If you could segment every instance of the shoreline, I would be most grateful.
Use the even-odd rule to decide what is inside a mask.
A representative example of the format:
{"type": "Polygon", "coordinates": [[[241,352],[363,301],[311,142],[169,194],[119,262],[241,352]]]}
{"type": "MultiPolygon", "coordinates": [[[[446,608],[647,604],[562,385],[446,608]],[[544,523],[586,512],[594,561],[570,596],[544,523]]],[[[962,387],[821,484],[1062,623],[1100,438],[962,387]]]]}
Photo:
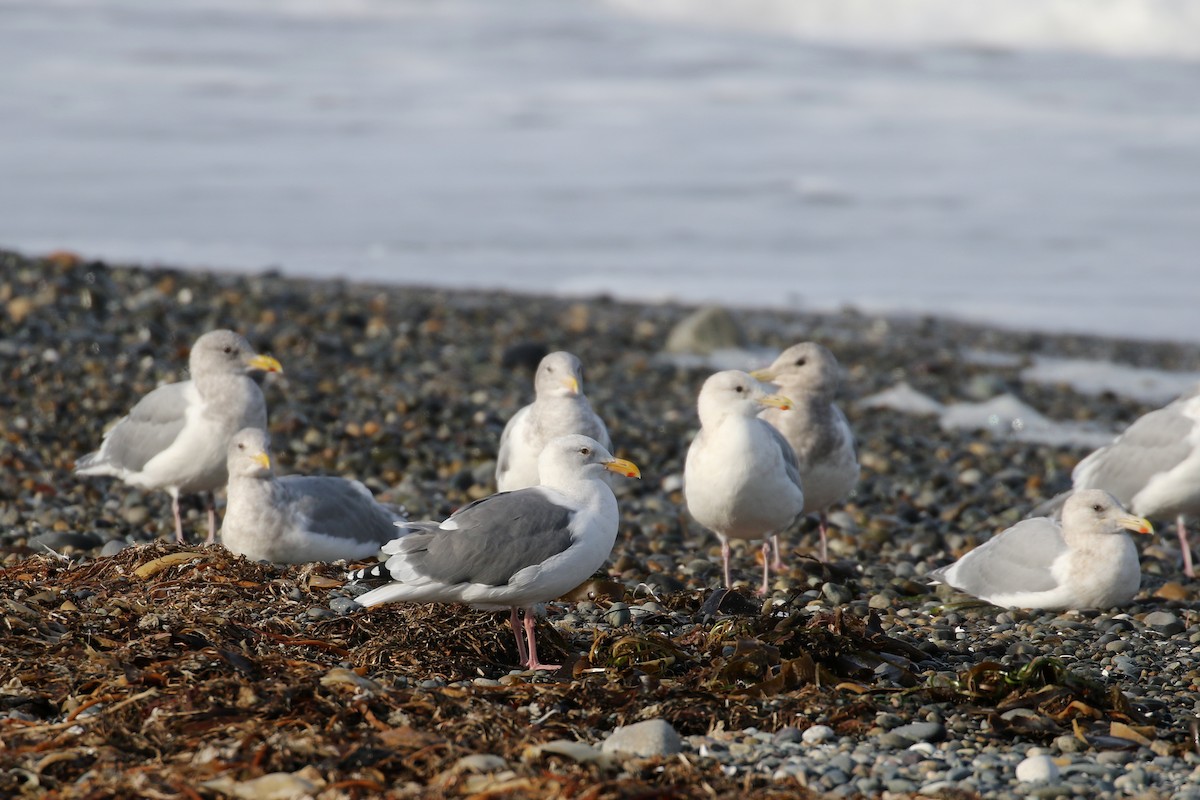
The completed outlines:
{"type": "MultiPolygon", "coordinates": [[[[278,265],[258,267],[231,267],[202,263],[179,265],[163,261],[136,261],[87,256],[70,250],[56,250],[37,255],[0,246],[0,253],[15,254],[34,261],[61,256],[80,263],[102,264],[110,268],[129,269],[185,275],[196,275],[236,281],[266,279],[294,283],[345,285],[365,290],[400,290],[482,297],[504,296],[537,298],[569,303],[599,301],[632,306],[668,307],[689,309],[724,304],[718,301],[664,296],[646,300],[614,294],[607,291],[569,291],[558,294],[497,286],[475,288],[459,285],[385,281],[373,276],[363,279],[308,272],[293,273],[278,265]]],[[[759,306],[735,301],[725,307],[738,314],[804,318],[846,317],[887,321],[894,324],[914,325],[932,321],[968,331],[1038,337],[1054,340],[1093,340],[1156,348],[1182,347],[1200,349],[1200,340],[1113,334],[1082,328],[1044,328],[1003,323],[981,318],[923,310],[890,309],[859,305],[853,301],[814,307],[759,306]]],[[[1200,356],[1192,359],[1200,369],[1200,356]]]]}
{"type": "MultiPolygon", "coordinates": [[[[70,673],[88,636],[104,636],[114,664],[140,658],[140,670],[209,652],[241,653],[255,668],[223,656],[154,688],[167,718],[184,712],[187,686],[225,699],[229,724],[177,742],[150,787],[170,794],[171,781],[250,780],[266,772],[298,773],[310,761],[277,747],[257,767],[244,758],[234,770],[184,757],[184,745],[234,752],[259,712],[235,702],[240,685],[265,702],[289,686],[329,714],[328,696],[370,709],[381,729],[357,711],[336,736],[284,726],[325,755],[318,777],[328,785],[377,773],[398,797],[468,784],[463,756],[495,755],[532,796],[579,795],[597,781],[612,798],[675,785],[698,797],[706,784],[719,796],[931,794],[958,789],[1000,799],[1034,792],[1015,769],[1037,747],[1065,762],[1043,787],[1104,797],[1183,786],[1199,763],[1188,727],[1194,717],[1200,618],[1196,587],[1183,581],[1171,541],[1163,533],[1142,544],[1143,588],[1130,608],[1057,614],[982,607],[932,590],[921,576],[992,535],[1065,486],[1082,451],[940,428],[934,419],[859,408],[855,401],[903,381],[942,401],[981,391],[1013,391],[1055,419],[1098,421],[1116,430],[1149,408],[1141,402],[1021,381],[1018,367],[970,363],[967,350],[1102,359],[1175,370],[1200,369],[1195,345],[1010,331],[941,319],[732,309],[749,344],[774,350],[809,337],[832,348],[847,375],[841,403],[858,438],[863,474],[856,496],[834,515],[831,570],[808,561],[816,536],[808,523],[787,537],[790,563],[775,585],[772,613],[704,611],[719,572],[716,538],[686,518],[676,480],[696,422],[695,393],[709,369],[663,358],[666,336],[692,307],[247,275],[34,260],[0,251],[0,367],[10,381],[0,433],[8,441],[0,493],[16,499],[0,513],[0,591],[61,628],[56,639],[19,610],[10,615],[26,634],[6,644],[0,686],[23,674],[14,727],[58,724],[68,713],[60,698],[89,692],[70,673]],[[150,557],[131,547],[108,559],[96,557],[107,542],[148,542],[170,530],[167,495],[70,475],[72,460],[98,445],[102,430],[158,382],[180,378],[187,346],[200,332],[227,325],[284,363],[284,377],[265,386],[280,472],[350,475],[418,517],[438,517],[486,492],[502,423],[531,395],[529,372],[501,364],[515,346],[537,341],[581,356],[586,392],[611,429],[616,454],[640,465],[644,480],[619,492],[622,526],[605,578],[627,596],[554,605],[544,625],[563,655],[593,652],[589,670],[551,680],[509,673],[511,640],[493,615],[420,607],[347,615],[330,610],[341,591],[337,568],[274,568],[205,550],[202,560],[136,583],[125,574],[150,557]],[[662,771],[526,753],[557,738],[601,745],[617,724],[663,717],[682,734],[686,769],[675,759],[662,771]],[[993,662],[1012,672],[1040,657],[1061,665],[1000,698],[934,686],[993,662]],[[431,736],[453,743],[419,767],[381,757],[367,766],[346,766],[349,750],[431,746],[431,736]],[[622,660],[592,646],[621,635],[660,655],[622,660]],[[1036,694],[1047,682],[1099,713],[1094,719],[1052,705],[1036,694]],[[1133,713],[1059,679],[1068,673],[1126,695],[1133,713]],[[329,645],[306,650],[294,676],[280,659],[300,657],[260,631],[329,645]],[[350,668],[378,688],[331,687],[320,679],[350,668]],[[233,592],[220,613],[197,593],[220,584],[233,592]],[[37,537],[83,562],[71,567],[29,545],[37,537]],[[440,652],[427,651],[399,625],[428,628],[440,652]],[[542,767],[549,763],[576,783],[553,790],[542,767]],[[1135,726],[1146,741],[1113,738],[1113,722],[1135,726]],[[115,614],[154,595],[162,608],[115,614]],[[212,648],[186,644],[199,629],[212,648]],[[438,725],[455,718],[458,739],[438,725]]],[[[165,735],[96,762],[126,770],[177,740],[165,735]]],[[[65,796],[87,784],[90,764],[67,762],[50,779],[65,796]]],[[[734,580],[751,587],[757,575],[751,548],[734,556],[734,580]]],[[[116,697],[133,697],[102,666],[88,661],[87,673],[116,697]]],[[[0,766],[29,769],[33,757],[18,747],[0,751],[0,766]]],[[[203,515],[189,506],[185,527],[195,538],[203,515]]],[[[151,710],[143,709],[122,724],[145,725],[151,710]]],[[[178,550],[155,542],[148,555],[178,550]]]]}

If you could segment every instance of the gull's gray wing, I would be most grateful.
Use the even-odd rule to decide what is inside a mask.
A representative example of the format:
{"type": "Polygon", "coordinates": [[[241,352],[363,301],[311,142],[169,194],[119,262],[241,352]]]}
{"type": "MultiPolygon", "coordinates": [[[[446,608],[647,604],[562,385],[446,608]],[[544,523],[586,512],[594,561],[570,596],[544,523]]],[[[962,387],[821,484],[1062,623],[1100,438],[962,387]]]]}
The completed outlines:
{"type": "Polygon", "coordinates": [[[122,418],[106,435],[99,450],[80,459],[75,471],[85,472],[90,469],[108,467],[135,472],[141,471],[147,462],[168,448],[178,438],[186,423],[186,413],[193,390],[190,380],[158,387],[140,400],[126,417],[122,418]]]}
{"type": "Polygon", "coordinates": [[[411,533],[395,543],[410,568],[417,573],[445,584],[472,583],[502,587],[524,568],[541,563],[567,550],[573,541],[570,525],[575,513],[573,509],[555,502],[543,490],[532,488],[492,495],[462,508],[443,523],[439,531],[427,533],[411,533]]]}
{"type": "Polygon", "coordinates": [[[529,412],[530,406],[526,405],[517,411],[504,427],[501,435],[498,452],[496,473],[497,479],[510,468],[510,462],[512,457],[511,449],[514,445],[513,436],[519,425],[524,424],[520,422],[529,412]]]}
{"type": "Polygon", "coordinates": [[[1142,416],[1111,444],[1094,452],[1079,463],[1072,474],[1075,489],[1097,488],[1106,490],[1127,506],[1154,476],[1172,470],[1192,454],[1194,447],[1188,440],[1198,422],[1183,413],[1183,401],[1177,401],[1165,407],[1142,416]]]}
{"type": "Polygon", "coordinates": [[[788,477],[796,486],[802,488],[799,463],[796,453],[785,437],[775,427],[760,419],[756,421],[767,430],[780,451],[788,477]]]}
{"type": "Polygon", "coordinates": [[[1035,518],[1022,521],[998,534],[951,565],[930,572],[929,577],[978,597],[984,597],[1025,592],[1038,592],[1052,590],[1057,584],[1049,569],[1053,562],[1067,547],[1058,525],[1048,518],[1035,518]]]}
{"type": "Polygon", "coordinates": [[[384,543],[397,537],[397,530],[394,524],[397,517],[375,501],[370,491],[360,482],[335,477],[315,476],[286,476],[277,479],[299,511],[306,517],[310,531],[364,543],[384,543]]]}

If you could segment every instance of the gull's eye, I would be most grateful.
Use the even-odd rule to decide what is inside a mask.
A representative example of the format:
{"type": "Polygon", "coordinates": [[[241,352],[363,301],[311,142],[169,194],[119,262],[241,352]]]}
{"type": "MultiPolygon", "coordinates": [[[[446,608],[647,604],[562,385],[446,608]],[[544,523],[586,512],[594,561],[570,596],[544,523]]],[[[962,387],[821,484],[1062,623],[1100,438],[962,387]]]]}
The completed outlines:
{"type": "Polygon", "coordinates": [[[244,450],[245,446],[244,443],[238,443],[237,447],[238,447],[239,450],[244,450]]]}
{"type": "Polygon", "coordinates": [[[580,449],[580,453],[586,456],[591,454],[591,450],[587,447],[584,447],[580,449]]]}
{"type": "Polygon", "coordinates": [[[233,347],[228,345],[223,348],[224,353],[229,354],[233,352],[233,347]]]}
{"type": "Polygon", "coordinates": [[[743,393],[745,391],[745,387],[743,385],[739,385],[735,387],[735,391],[739,393],[743,393]]]}
{"type": "Polygon", "coordinates": [[[1103,511],[1103,506],[1098,503],[1093,505],[1093,510],[1098,513],[1103,511]]]}
{"type": "Polygon", "coordinates": [[[795,363],[796,366],[804,366],[806,363],[806,359],[802,357],[798,359],[795,363]]]}

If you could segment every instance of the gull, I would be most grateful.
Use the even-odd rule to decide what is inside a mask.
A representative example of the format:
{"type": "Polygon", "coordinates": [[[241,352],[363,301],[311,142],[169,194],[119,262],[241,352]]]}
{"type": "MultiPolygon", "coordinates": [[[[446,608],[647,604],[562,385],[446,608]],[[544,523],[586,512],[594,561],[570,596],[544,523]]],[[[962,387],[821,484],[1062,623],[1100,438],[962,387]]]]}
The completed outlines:
{"type": "Polygon", "coordinates": [[[273,472],[268,435],[260,429],[246,428],[235,434],[228,447],[228,502],[220,534],[222,544],[231,551],[251,559],[283,564],[365,558],[379,555],[381,546],[396,536],[395,522],[406,520],[402,513],[377,502],[368,488],[360,482],[337,477],[291,475],[277,478],[273,472]]]}
{"type": "Polygon", "coordinates": [[[1128,604],[1140,587],[1141,572],[1137,551],[1127,532],[1152,533],[1154,529],[1146,519],[1128,514],[1116,498],[1100,489],[1078,490],[1064,502],[1061,523],[1047,517],[1028,518],[1005,530],[950,565],[930,572],[930,578],[998,606],[1055,610],[1116,607],[1128,604]]]}
{"type": "Polygon", "coordinates": [[[687,453],[684,478],[685,502],[695,521],[712,530],[720,538],[726,587],[731,586],[729,538],[748,540],[763,538],[763,581],[760,594],[768,592],[770,561],[770,537],[792,525],[804,512],[804,494],[795,453],[780,432],[756,415],[767,406],[787,410],[792,404],[788,398],[767,393],[756,379],[741,371],[731,370],[716,373],[707,379],[699,394],[698,409],[701,426],[687,453]]]}
{"type": "Polygon", "coordinates": [[[575,434],[556,438],[547,444],[538,459],[540,486],[494,494],[463,507],[444,521],[397,523],[402,535],[382,547],[388,558],[382,565],[352,573],[351,579],[386,577],[392,581],[358,596],[357,603],[368,607],[388,602],[463,603],[486,610],[511,609],[510,618],[522,666],[532,670],[556,670],[560,665],[544,664],[538,658],[532,609],[536,604],[555,599],[580,585],[609,558],[619,525],[618,503],[604,476],[609,472],[640,478],[639,469],[631,462],[613,457],[596,439],[575,434]],[[519,610],[524,610],[524,642],[520,633],[519,610]]]}
{"type": "Polygon", "coordinates": [[[545,445],[555,437],[572,434],[583,434],[596,440],[606,449],[611,451],[612,445],[605,424],[593,410],[582,390],[582,364],[576,356],[564,351],[547,354],[540,362],[534,378],[535,400],[522,408],[508,421],[501,435],[496,471],[497,490],[502,492],[539,485],[538,457],[545,445]]]}
{"type": "Polygon", "coordinates": [[[165,490],[171,495],[177,542],[184,541],[179,505],[180,493],[208,492],[208,543],[214,541],[216,529],[215,508],[211,492],[227,482],[226,460],[229,441],[236,432],[247,427],[266,428],[267,418],[266,404],[260,387],[248,373],[256,371],[281,372],[280,362],[269,356],[256,354],[245,338],[230,330],[215,330],[200,336],[194,344],[189,355],[189,380],[159,386],[140,400],[128,414],[117,422],[104,436],[99,449],[77,460],[75,474],[113,476],[134,487],[165,490]]]}
{"type": "MultiPolygon", "coordinates": [[[[830,506],[845,499],[858,483],[859,471],[853,436],[845,415],[835,402],[840,380],[838,361],[828,349],[817,343],[803,342],[792,346],[783,351],[768,368],[750,373],[756,379],[776,385],[796,405],[786,412],[777,408],[766,408],[760,416],[782,433],[796,454],[805,500],[804,513],[818,515],[821,562],[827,562],[827,511],[830,506]]],[[[782,568],[778,536],[773,537],[776,569],[782,568]]]]}
{"type": "MultiPolygon", "coordinates": [[[[1189,578],[1196,577],[1185,524],[1186,515],[1200,513],[1200,387],[1167,405],[1140,417],[1110,444],[1095,451],[1079,462],[1072,473],[1073,491],[1094,488],[1109,491],[1135,514],[1151,518],[1175,518],[1177,533],[1182,552],[1184,573],[1189,578]]],[[[1042,508],[1058,504],[1056,498],[1042,508]]]]}

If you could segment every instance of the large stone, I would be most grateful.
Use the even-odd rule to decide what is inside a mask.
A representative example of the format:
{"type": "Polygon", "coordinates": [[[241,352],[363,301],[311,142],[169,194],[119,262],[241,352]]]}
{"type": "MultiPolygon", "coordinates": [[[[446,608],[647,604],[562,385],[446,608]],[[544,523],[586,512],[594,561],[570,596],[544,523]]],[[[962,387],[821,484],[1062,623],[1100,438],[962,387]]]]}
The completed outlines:
{"type": "Polygon", "coordinates": [[[114,539],[105,543],[100,552],[101,557],[110,557],[131,546],[130,542],[120,539],[114,539]]]}
{"type": "Polygon", "coordinates": [[[1026,758],[1017,765],[1016,772],[1017,781],[1032,783],[1047,783],[1057,779],[1059,775],[1059,767],[1049,755],[1033,755],[1026,758]]]}
{"type": "Polygon", "coordinates": [[[670,353],[707,355],[717,350],[741,347],[744,341],[743,333],[731,313],[722,307],[708,306],[697,310],[675,325],[668,335],[665,350],[670,353]]]}
{"type": "Polygon", "coordinates": [[[682,742],[678,733],[671,724],[661,719],[654,719],[616,728],[602,744],[602,750],[606,753],[618,753],[643,757],[650,757],[671,755],[680,752],[682,748],[682,742]]]}
{"type": "Polygon", "coordinates": [[[824,742],[834,737],[835,733],[831,727],[823,725],[814,725],[805,730],[802,735],[802,741],[806,744],[816,744],[824,742]]]}
{"type": "Polygon", "coordinates": [[[1172,636],[1184,631],[1186,627],[1179,619],[1176,615],[1168,611],[1155,611],[1146,615],[1143,621],[1145,625],[1166,636],[1172,636]]]}
{"type": "Polygon", "coordinates": [[[922,741],[927,742],[938,741],[944,737],[945,729],[942,724],[934,722],[914,722],[893,728],[891,732],[915,742],[922,741]]]}

